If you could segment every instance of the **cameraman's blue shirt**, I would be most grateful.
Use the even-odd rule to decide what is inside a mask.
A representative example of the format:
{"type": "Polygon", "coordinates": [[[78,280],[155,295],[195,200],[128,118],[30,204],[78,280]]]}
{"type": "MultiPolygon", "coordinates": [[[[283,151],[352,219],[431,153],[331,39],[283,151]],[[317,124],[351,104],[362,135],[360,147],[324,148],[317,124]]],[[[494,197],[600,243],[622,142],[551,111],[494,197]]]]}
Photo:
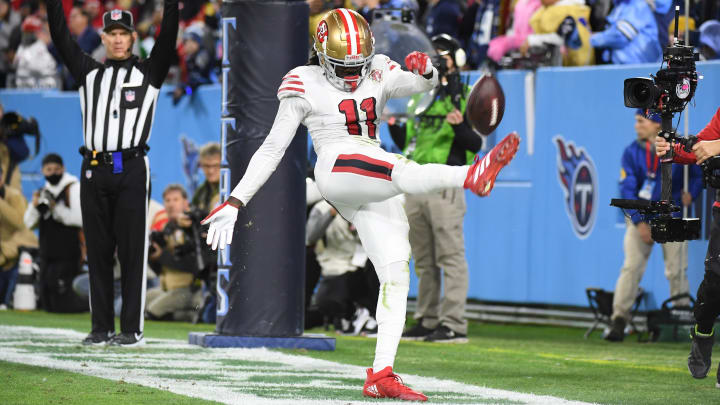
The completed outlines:
{"type": "Polygon", "coordinates": [[[662,58],[662,50],[658,38],[658,27],[653,12],[645,0],[614,0],[615,6],[607,18],[608,24],[606,30],[592,35],[590,39],[591,45],[596,48],[610,48],[603,53],[603,59],[607,62],[611,62],[615,64],[625,64],[659,62],[662,58]]]}
{"type": "MultiPolygon", "coordinates": [[[[620,185],[620,193],[622,199],[640,199],[644,187],[652,185],[651,201],[660,201],[661,190],[660,173],[660,162],[650,144],[633,141],[623,152],[620,185]],[[647,174],[654,173],[654,179],[647,174]]],[[[672,197],[675,204],[681,206],[681,198],[683,187],[683,165],[673,164],[672,171],[673,180],[672,189],[672,197]]],[[[688,189],[694,201],[702,189],[702,171],[698,165],[690,165],[689,170],[689,184],[688,189]]],[[[642,220],[641,215],[634,210],[626,210],[631,216],[631,220],[636,224],[642,220]]],[[[672,215],[679,218],[682,212],[677,212],[672,215]]]]}

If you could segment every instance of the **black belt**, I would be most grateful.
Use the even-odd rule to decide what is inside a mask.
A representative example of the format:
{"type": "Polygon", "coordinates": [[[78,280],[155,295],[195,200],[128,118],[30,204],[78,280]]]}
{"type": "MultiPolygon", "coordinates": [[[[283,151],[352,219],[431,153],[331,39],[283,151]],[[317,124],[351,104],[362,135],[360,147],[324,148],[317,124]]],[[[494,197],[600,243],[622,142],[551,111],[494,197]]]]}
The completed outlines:
{"type": "Polygon", "coordinates": [[[83,157],[89,160],[91,165],[95,166],[99,164],[106,165],[113,165],[114,160],[113,155],[117,153],[121,153],[122,161],[125,161],[133,158],[145,156],[149,148],[147,145],[116,151],[103,152],[93,151],[84,146],[80,147],[79,152],[83,157]]]}

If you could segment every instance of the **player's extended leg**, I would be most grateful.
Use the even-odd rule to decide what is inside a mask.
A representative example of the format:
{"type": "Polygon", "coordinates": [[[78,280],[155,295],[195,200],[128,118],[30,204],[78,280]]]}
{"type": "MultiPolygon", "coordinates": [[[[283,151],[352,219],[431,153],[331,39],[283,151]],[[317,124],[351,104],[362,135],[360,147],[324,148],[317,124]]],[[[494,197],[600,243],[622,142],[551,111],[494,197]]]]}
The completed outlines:
{"type": "Polygon", "coordinates": [[[470,166],[449,166],[438,164],[429,164],[421,165],[405,160],[395,166],[392,173],[393,184],[402,192],[410,194],[426,193],[443,189],[463,187],[482,197],[489,195],[495,183],[496,178],[502,168],[506,166],[512,160],[516,153],[520,142],[519,136],[513,132],[507,136],[482,158],[476,156],[474,163],[470,166]]]}
{"type": "Polygon", "coordinates": [[[511,133],[482,158],[477,158],[472,166],[450,166],[439,164],[418,164],[398,155],[389,153],[375,146],[351,145],[343,145],[337,149],[321,152],[315,169],[317,184],[324,198],[331,202],[345,202],[350,205],[358,206],[368,203],[381,201],[400,194],[420,194],[452,188],[464,187],[481,196],[488,196],[501,169],[511,161],[517,150],[520,138],[515,133],[511,133]]]}

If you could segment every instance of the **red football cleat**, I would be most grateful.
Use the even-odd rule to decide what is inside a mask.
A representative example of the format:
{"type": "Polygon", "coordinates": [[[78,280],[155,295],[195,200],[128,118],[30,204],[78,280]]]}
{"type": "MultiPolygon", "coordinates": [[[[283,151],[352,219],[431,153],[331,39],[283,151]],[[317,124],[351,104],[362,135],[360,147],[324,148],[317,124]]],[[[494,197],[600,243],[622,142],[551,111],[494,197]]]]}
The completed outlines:
{"type": "Polygon", "coordinates": [[[474,162],[470,167],[464,184],[464,188],[469,189],[479,196],[483,197],[488,196],[494,185],[495,180],[501,169],[507,165],[513,158],[517,152],[520,139],[516,132],[513,132],[508,135],[481,159],[476,156],[474,162]]]}
{"type": "Polygon", "coordinates": [[[427,396],[419,392],[414,391],[403,383],[401,378],[392,372],[392,367],[388,366],[379,372],[374,374],[372,368],[367,368],[367,378],[363,388],[363,395],[368,397],[377,398],[395,398],[410,401],[427,401],[427,396]]]}

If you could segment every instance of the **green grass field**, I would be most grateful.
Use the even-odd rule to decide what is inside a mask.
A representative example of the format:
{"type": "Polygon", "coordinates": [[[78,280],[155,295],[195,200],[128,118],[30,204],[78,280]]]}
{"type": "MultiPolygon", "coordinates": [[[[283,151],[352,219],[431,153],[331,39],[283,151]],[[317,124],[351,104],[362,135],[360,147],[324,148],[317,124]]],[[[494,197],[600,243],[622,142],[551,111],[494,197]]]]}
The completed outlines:
{"type": "MultiPolygon", "coordinates": [[[[397,373],[434,377],[479,386],[558,397],[571,400],[608,404],[720,404],[720,389],[715,388],[715,368],[705,380],[692,380],[686,367],[689,344],[639,343],[632,336],[619,345],[602,341],[597,332],[588,340],[582,339],[583,329],[470,323],[470,343],[463,345],[432,344],[420,342],[401,342],[395,367],[397,373]]],[[[209,403],[204,401],[172,393],[165,387],[154,388],[64,371],[0,361],[0,404],[26,404],[209,403]]],[[[287,350],[281,352],[366,367],[372,364],[375,340],[366,338],[337,336],[337,350],[333,352],[318,352],[287,350]]],[[[7,325],[59,328],[87,332],[90,323],[88,314],[60,315],[37,312],[26,313],[6,311],[0,313],[0,329],[7,325]]],[[[188,331],[211,331],[214,326],[164,322],[147,322],[145,333],[148,338],[176,339],[186,341],[188,331]]],[[[357,391],[317,390],[314,397],[354,401],[363,400],[359,394],[362,375],[347,384],[358,385],[357,391]]],[[[213,378],[201,373],[183,377],[201,385],[203,378],[213,378]]],[[[83,348],[64,347],[64,353],[76,353],[83,348]]],[[[301,384],[306,377],[300,376],[291,381],[301,384]]],[[[272,397],[271,393],[264,391],[265,397],[272,397]]]]}

